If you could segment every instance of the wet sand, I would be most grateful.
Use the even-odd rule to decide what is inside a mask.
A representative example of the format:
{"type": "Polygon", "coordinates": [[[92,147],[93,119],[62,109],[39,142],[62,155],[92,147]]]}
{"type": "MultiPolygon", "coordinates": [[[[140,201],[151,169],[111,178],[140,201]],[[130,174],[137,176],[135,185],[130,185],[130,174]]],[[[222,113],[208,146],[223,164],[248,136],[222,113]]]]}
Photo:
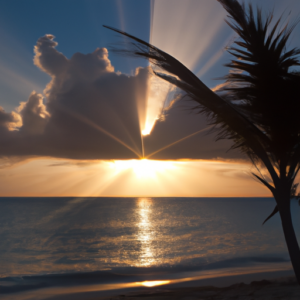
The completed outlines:
{"type": "Polygon", "coordinates": [[[270,280],[254,281],[249,284],[239,283],[226,287],[213,287],[215,286],[198,287],[190,288],[192,287],[168,289],[156,289],[156,288],[113,296],[97,298],[97,300],[131,300],[172,300],[170,299],[179,300],[234,300],[269,300],[273,299],[284,300],[288,299],[295,300],[300,300],[300,287],[297,283],[294,277],[281,279],[269,281],[270,280]]]}
{"type": "Polygon", "coordinates": [[[300,287],[297,283],[295,277],[290,275],[286,276],[287,272],[274,272],[273,274],[269,273],[259,274],[251,274],[239,276],[231,276],[191,282],[188,284],[182,285],[178,284],[174,285],[167,285],[149,288],[140,288],[106,291],[105,294],[97,292],[87,292],[68,294],[58,296],[43,298],[49,300],[174,300],[263,300],[300,300],[300,287]],[[231,282],[235,282],[235,284],[225,285],[231,282]],[[263,279],[265,275],[268,280],[263,279]],[[286,277],[277,277],[282,275],[286,277]]]}
{"type": "Polygon", "coordinates": [[[42,288],[20,292],[2,294],[0,298],[4,300],[30,300],[34,299],[45,300],[118,300],[122,299],[133,300],[201,300],[243,300],[253,300],[274,299],[281,300],[285,299],[300,300],[300,287],[297,283],[292,269],[284,271],[266,272],[225,276],[195,280],[173,284],[168,284],[152,287],[137,286],[134,282],[125,284],[91,285],[79,285],[74,282],[73,285],[57,286],[42,288]]]}

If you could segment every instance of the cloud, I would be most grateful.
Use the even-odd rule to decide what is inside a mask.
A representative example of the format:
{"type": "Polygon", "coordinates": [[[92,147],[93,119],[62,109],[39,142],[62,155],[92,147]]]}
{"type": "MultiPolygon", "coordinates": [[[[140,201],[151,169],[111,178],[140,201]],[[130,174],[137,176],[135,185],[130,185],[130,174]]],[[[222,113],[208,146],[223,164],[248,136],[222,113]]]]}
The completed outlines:
{"type": "Polygon", "coordinates": [[[244,158],[238,151],[229,150],[232,144],[230,141],[226,140],[215,141],[215,134],[211,131],[212,127],[204,116],[198,114],[196,110],[193,109],[195,106],[194,102],[186,98],[184,98],[179,101],[176,101],[167,111],[167,116],[157,122],[151,135],[145,137],[145,142],[146,156],[149,155],[154,159],[216,159],[220,158],[225,159],[233,159],[244,158]],[[168,145],[173,145],[169,147],[168,145]]]}
{"type": "MultiPolygon", "coordinates": [[[[137,158],[142,155],[142,147],[141,132],[145,121],[147,122],[146,110],[147,106],[151,108],[151,103],[147,105],[147,100],[153,100],[153,75],[149,67],[136,69],[134,75],[130,76],[116,72],[109,59],[107,48],[97,48],[94,52],[86,54],[76,53],[69,59],[57,50],[53,35],[48,34],[38,39],[35,49],[34,64],[44,72],[51,76],[51,80],[44,90],[44,96],[33,91],[26,102],[21,102],[15,112],[7,113],[0,108],[0,129],[3,133],[0,137],[0,156],[45,156],[76,159],[126,159],[137,158]]],[[[231,144],[225,141],[215,143],[212,135],[197,134],[188,139],[184,138],[204,128],[208,125],[206,119],[181,106],[184,101],[169,101],[169,106],[164,110],[168,114],[158,122],[150,135],[145,137],[144,141],[146,154],[157,152],[152,158],[165,159],[196,158],[206,159],[219,157],[228,158],[235,158],[240,156],[235,152],[225,153],[231,144]],[[183,138],[181,143],[173,143],[183,138]],[[173,142],[172,147],[165,147],[173,142]],[[164,151],[156,151],[163,147],[164,151]]],[[[153,119],[153,111],[159,112],[158,105],[151,110],[153,119]]]]}
{"type": "Polygon", "coordinates": [[[40,94],[35,93],[37,92],[32,92],[27,102],[21,102],[19,107],[17,109],[22,119],[22,125],[20,128],[20,132],[25,133],[30,135],[33,134],[42,134],[49,119],[51,115],[47,111],[46,107],[43,103],[43,96],[40,94]]]}
{"type": "Polygon", "coordinates": [[[59,44],[53,40],[55,36],[48,34],[43,37],[39,38],[35,47],[34,48],[35,57],[34,58],[34,64],[42,70],[48,74],[52,76],[62,75],[64,70],[66,70],[68,65],[68,59],[61,53],[54,48],[59,44]]]}
{"type": "Polygon", "coordinates": [[[22,122],[20,117],[17,113],[13,112],[7,113],[1,106],[0,108],[0,131],[5,132],[12,130],[21,125],[21,121],[22,122]]]}
{"type": "Polygon", "coordinates": [[[0,112],[0,125],[3,118],[3,126],[7,129],[12,122],[17,123],[19,130],[15,130],[2,141],[5,145],[0,151],[1,155],[22,155],[45,156],[85,159],[114,159],[137,158],[141,153],[141,141],[140,126],[137,107],[143,106],[142,102],[147,100],[149,68],[138,68],[133,76],[129,76],[115,72],[108,57],[108,51],[104,48],[99,48],[88,54],[76,53],[69,59],[56,50],[57,43],[52,35],[46,35],[38,40],[34,49],[35,53],[34,64],[51,76],[51,80],[44,90],[46,104],[43,103],[43,96],[33,92],[27,101],[20,104],[17,111],[9,114],[0,112]]]}

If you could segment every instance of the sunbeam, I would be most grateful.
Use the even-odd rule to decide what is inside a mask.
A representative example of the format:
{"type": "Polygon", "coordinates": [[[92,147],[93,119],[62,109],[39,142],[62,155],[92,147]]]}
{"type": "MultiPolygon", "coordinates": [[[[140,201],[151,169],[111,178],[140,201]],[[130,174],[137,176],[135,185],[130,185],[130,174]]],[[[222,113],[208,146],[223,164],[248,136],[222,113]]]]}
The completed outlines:
{"type": "Polygon", "coordinates": [[[137,157],[142,158],[143,156],[138,152],[128,145],[123,141],[118,138],[100,126],[89,119],[88,119],[82,115],[81,115],[76,112],[66,109],[61,105],[58,106],[58,103],[56,107],[68,114],[86,124],[87,124],[101,132],[110,137],[128,149],[134,153],[137,157]]]}
{"type": "Polygon", "coordinates": [[[297,243],[300,238],[299,208],[300,204],[300,123],[298,119],[298,104],[300,71],[299,22],[300,0],[129,0],[51,1],[0,1],[1,5],[0,90],[0,300],[60,299],[111,300],[213,299],[238,298],[242,295],[282,295],[295,299],[300,292],[295,280],[300,283],[300,254],[297,243]]]}
{"type": "Polygon", "coordinates": [[[84,161],[40,159],[18,164],[11,167],[0,169],[0,188],[4,197],[19,196],[37,197],[46,196],[62,196],[67,197],[76,195],[78,197],[94,196],[113,197],[212,197],[220,197],[227,195],[238,197],[249,195],[254,197],[269,196],[268,191],[261,185],[252,179],[250,172],[250,165],[242,162],[233,162],[190,160],[169,161],[149,160],[84,161]]]}
{"type": "Polygon", "coordinates": [[[210,51],[213,42],[221,32],[226,14],[224,10],[216,1],[211,1],[187,0],[183,1],[179,0],[154,1],[152,14],[151,31],[151,38],[150,43],[177,58],[189,68],[193,70],[203,58],[204,54],[210,51]],[[214,22],[210,22],[213,15],[214,22]]]}
{"type": "Polygon", "coordinates": [[[144,138],[143,134],[141,134],[141,138],[142,150],[142,156],[144,159],[145,155],[144,142],[144,138]]]}
{"type": "MultiPolygon", "coordinates": [[[[223,53],[224,45],[228,44],[228,37],[222,35],[223,21],[226,15],[221,6],[216,2],[211,1],[187,0],[183,1],[179,0],[171,0],[159,1],[153,0],[151,3],[151,18],[150,43],[170,54],[184,63],[187,67],[201,75],[205,74],[219,60],[223,53]],[[216,51],[214,43],[221,37],[223,43],[220,49],[216,51]],[[213,15],[214,22],[210,21],[213,15]],[[211,57],[212,50],[215,54],[211,57]]],[[[146,109],[145,124],[142,128],[142,135],[150,134],[152,129],[160,115],[165,103],[170,97],[174,97],[172,92],[176,89],[170,84],[154,76],[148,78],[150,85],[146,109]]]]}
{"type": "Polygon", "coordinates": [[[178,140],[159,149],[146,156],[146,158],[149,158],[154,155],[168,148],[185,140],[200,133],[208,130],[214,126],[212,125],[210,126],[209,126],[205,128],[193,133],[178,140]]]}
{"type": "Polygon", "coordinates": [[[222,56],[226,50],[226,48],[233,40],[235,36],[234,34],[233,34],[229,36],[229,37],[221,47],[221,48],[216,51],[215,52],[201,68],[196,74],[199,78],[200,78],[206,74],[216,63],[222,56]]]}
{"type": "Polygon", "coordinates": [[[147,103],[145,109],[144,121],[141,127],[143,136],[149,135],[154,127],[155,123],[160,116],[165,102],[166,102],[171,91],[175,89],[172,85],[152,74],[148,78],[149,86],[147,97],[147,103]]]}
{"type": "Polygon", "coordinates": [[[141,159],[137,160],[117,160],[112,163],[112,168],[115,168],[117,172],[122,172],[126,170],[130,170],[134,173],[137,178],[141,179],[154,178],[156,177],[158,173],[162,173],[171,169],[175,169],[175,167],[172,161],[162,161],[156,160],[141,159]]]}
{"type": "Polygon", "coordinates": [[[125,30],[125,22],[124,11],[123,4],[122,0],[117,0],[116,3],[119,19],[121,28],[123,29],[121,30],[125,30]]]}

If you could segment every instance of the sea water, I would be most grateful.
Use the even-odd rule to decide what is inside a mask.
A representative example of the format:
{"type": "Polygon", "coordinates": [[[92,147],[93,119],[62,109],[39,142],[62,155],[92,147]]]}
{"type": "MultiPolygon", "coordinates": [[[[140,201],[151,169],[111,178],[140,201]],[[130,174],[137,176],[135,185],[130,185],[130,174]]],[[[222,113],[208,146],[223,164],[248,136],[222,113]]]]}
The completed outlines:
{"type": "MultiPolygon", "coordinates": [[[[7,283],[8,278],[37,278],[51,274],[93,274],[113,274],[162,274],[166,274],[204,270],[219,270],[223,268],[260,267],[276,266],[291,267],[281,225],[280,216],[276,215],[263,225],[263,221],[274,209],[276,201],[272,198],[144,198],[0,198],[0,276],[2,281],[7,283]]],[[[300,208],[297,201],[292,201],[292,211],[293,221],[298,239],[300,239],[300,208]]]]}

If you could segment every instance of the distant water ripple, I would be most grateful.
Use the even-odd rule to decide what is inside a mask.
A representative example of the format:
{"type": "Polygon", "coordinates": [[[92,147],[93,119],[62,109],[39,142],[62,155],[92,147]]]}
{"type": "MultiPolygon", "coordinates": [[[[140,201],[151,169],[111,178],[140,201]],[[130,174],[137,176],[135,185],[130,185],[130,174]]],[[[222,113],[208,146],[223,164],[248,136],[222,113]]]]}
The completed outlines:
{"type": "MultiPolygon", "coordinates": [[[[67,198],[0,198],[0,277],[60,273],[85,272],[130,269],[187,269],[219,268],[237,266],[250,262],[254,264],[287,261],[288,256],[279,218],[275,216],[262,227],[262,222],[274,208],[275,200],[270,198],[67,198]]],[[[299,239],[300,235],[300,208],[295,200],[292,206],[294,223],[299,239]]]]}

